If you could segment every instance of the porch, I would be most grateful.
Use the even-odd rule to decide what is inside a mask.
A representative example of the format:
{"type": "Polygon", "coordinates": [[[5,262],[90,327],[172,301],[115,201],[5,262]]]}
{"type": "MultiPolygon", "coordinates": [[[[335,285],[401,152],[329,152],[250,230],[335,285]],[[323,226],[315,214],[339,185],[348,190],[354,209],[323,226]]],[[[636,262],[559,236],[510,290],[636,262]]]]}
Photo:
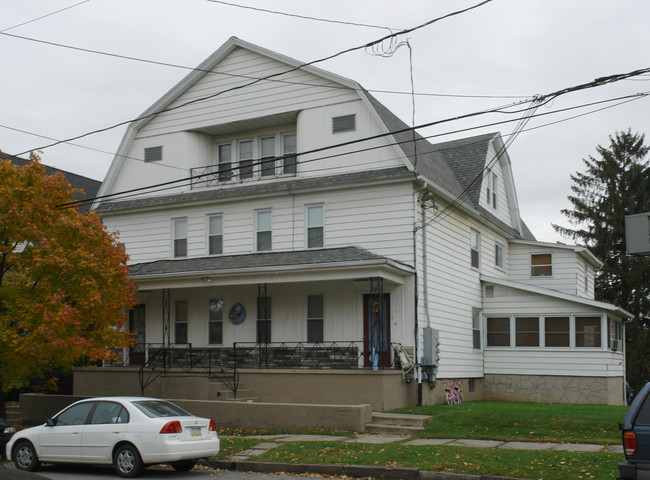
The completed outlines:
{"type": "MultiPolygon", "coordinates": [[[[104,368],[119,367],[137,371],[140,395],[151,395],[152,386],[162,377],[179,377],[205,378],[218,385],[208,388],[213,393],[203,394],[194,394],[186,398],[215,399],[224,396],[234,400],[241,399],[240,378],[243,371],[254,370],[262,371],[277,370],[310,370],[368,371],[373,372],[389,370],[399,373],[402,383],[410,383],[413,378],[415,365],[411,355],[401,344],[393,343],[376,348],[376,343],[356,341],[309,344],[298,342],[273,342],[265,343],[239,342],[230,347],[195,347],[191,344],[184,346],[166,346],[162,344],[147,344],[137,351],[126,349],[121,351],[116,361],[104,363],[104,368]]],[[[248,389],[256,387],[261,380],[257,377],[255,385],[247,384],[248,389]]],[[[183,391],[196,389],[186,384],[183,391]]],[[[305,398],[296,398],[302,402],[305,398]]]]}

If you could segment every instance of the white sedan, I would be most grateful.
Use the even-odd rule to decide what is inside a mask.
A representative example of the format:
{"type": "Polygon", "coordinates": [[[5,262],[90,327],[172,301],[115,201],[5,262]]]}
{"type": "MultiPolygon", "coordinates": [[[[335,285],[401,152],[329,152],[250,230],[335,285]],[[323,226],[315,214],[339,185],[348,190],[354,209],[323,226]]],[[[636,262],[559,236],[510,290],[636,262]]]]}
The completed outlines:
{"type": "Polygon", "coordinates": [[[23,430],[15,434],[7,445],[6,452],[19,470],[36,471],[42,463],[77,463],[114,465],[116,472],[123,477],[137,477],[148,464],[170,463],[178,472],[193,469],[196,459],[216,456],[221,448],[214,420],[194,416],[176,405],[160,399],[137,397],[106,397],[83,400],[69,406],[43,425],[23,430]]]}

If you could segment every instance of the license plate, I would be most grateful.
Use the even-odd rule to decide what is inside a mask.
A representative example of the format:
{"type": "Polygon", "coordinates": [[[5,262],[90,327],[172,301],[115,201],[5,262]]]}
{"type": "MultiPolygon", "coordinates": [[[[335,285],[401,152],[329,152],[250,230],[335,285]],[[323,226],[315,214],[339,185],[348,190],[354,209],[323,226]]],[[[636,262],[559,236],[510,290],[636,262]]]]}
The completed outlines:
{"type": "Polygon", "coordinates": [[[188,427],[189,431],[192,437],[201,436],[201,428],[199,427],[188,427]]]}

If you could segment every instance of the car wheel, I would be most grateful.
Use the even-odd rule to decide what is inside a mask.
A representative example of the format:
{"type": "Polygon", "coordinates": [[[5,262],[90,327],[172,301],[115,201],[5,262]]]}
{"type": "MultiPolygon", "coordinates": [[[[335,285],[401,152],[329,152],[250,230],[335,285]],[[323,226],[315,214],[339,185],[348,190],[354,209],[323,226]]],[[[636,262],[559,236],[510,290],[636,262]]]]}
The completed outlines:
{"type": "Polygon", "coordinates": [[[139,475],[143,469],[143,464],[138,451],[133,445],[126,444],[119,447],[116,451],[114,457],[114,466],[117,473],[119,476],[127,478],[133,478],[139,475]]]}
{"type": "Polygon", "coordinates": [[[40,462],[33,446],[29,441],[21,441],[14,447],[12,459],[17,469],[31,472],[36,471],[40,468],[40,462]]]}
{"type": "Polygon", "coordinates": [[[190,470],[194,467],[196,463],[194,459],[190,459],[188,460],[184,460],[172,462],[171,461],[171,465],[176,471],[181,472],[185,472],[190,470]]]}

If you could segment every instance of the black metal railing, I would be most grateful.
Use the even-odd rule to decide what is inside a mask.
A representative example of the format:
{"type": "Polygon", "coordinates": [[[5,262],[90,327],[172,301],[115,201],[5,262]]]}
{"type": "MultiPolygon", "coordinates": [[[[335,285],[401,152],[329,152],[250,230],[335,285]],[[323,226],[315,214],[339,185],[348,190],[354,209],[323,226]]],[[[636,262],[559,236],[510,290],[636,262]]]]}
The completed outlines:
{"type": "Polygon", "coordinates": [[[173,369],[179,369],[186,373],[195,372],[201,372],[219,380],[236,395],[239,382],[239,376],[236,365],[232,358],[231,349],[208,347],[194,347],[190,344],[175,346],[165,346],[161,344],[147,344],[145,352],[145,360],[139,370],[139,380],[142,394],[144,395],[144,390],[156,380],[159,376],[168,372],[173,369]]]}
{"type": "Polygon", "coordinates": [[[391,348],[387,348],[383,351],[376,351],[376,358],[371,355],[372,350],[366,342],[360,341],[339,341],[324,343],[282,342],[257,343],[251,342],[240,342],[234,343],[234,361],[238,369],[250,368],[271,369],[275,368],[352,369],[371,368],[375,367],[378,369],[391,368],[392,364],[391,348]]]}
{"type": "MultiPolygon", "coordinates": [[[[194,372],[204,373],[219,380],[236,395],[239,383],[239,369],[250,369],[298,368],[307,369],[373,369],[404,368],[404,360],[395,353],[395,346],[400,344],[389,343],[385,347],[373,350],[371,343],[362,341],[338,341],[325,343],[281,342],[258,343],[254,342],[235,342],[232,347],[195,347],[191,344],[165,346],[161,343],[140,345],[136,352],[127,353],[118,360],[104,365],[117,366],[139,366],[139,381],[142,394],[161,375],[173,370],[187,373],[194,372]]],[[[413,367],[412,363],[406,374],[410,374],[413,367]]]]}

